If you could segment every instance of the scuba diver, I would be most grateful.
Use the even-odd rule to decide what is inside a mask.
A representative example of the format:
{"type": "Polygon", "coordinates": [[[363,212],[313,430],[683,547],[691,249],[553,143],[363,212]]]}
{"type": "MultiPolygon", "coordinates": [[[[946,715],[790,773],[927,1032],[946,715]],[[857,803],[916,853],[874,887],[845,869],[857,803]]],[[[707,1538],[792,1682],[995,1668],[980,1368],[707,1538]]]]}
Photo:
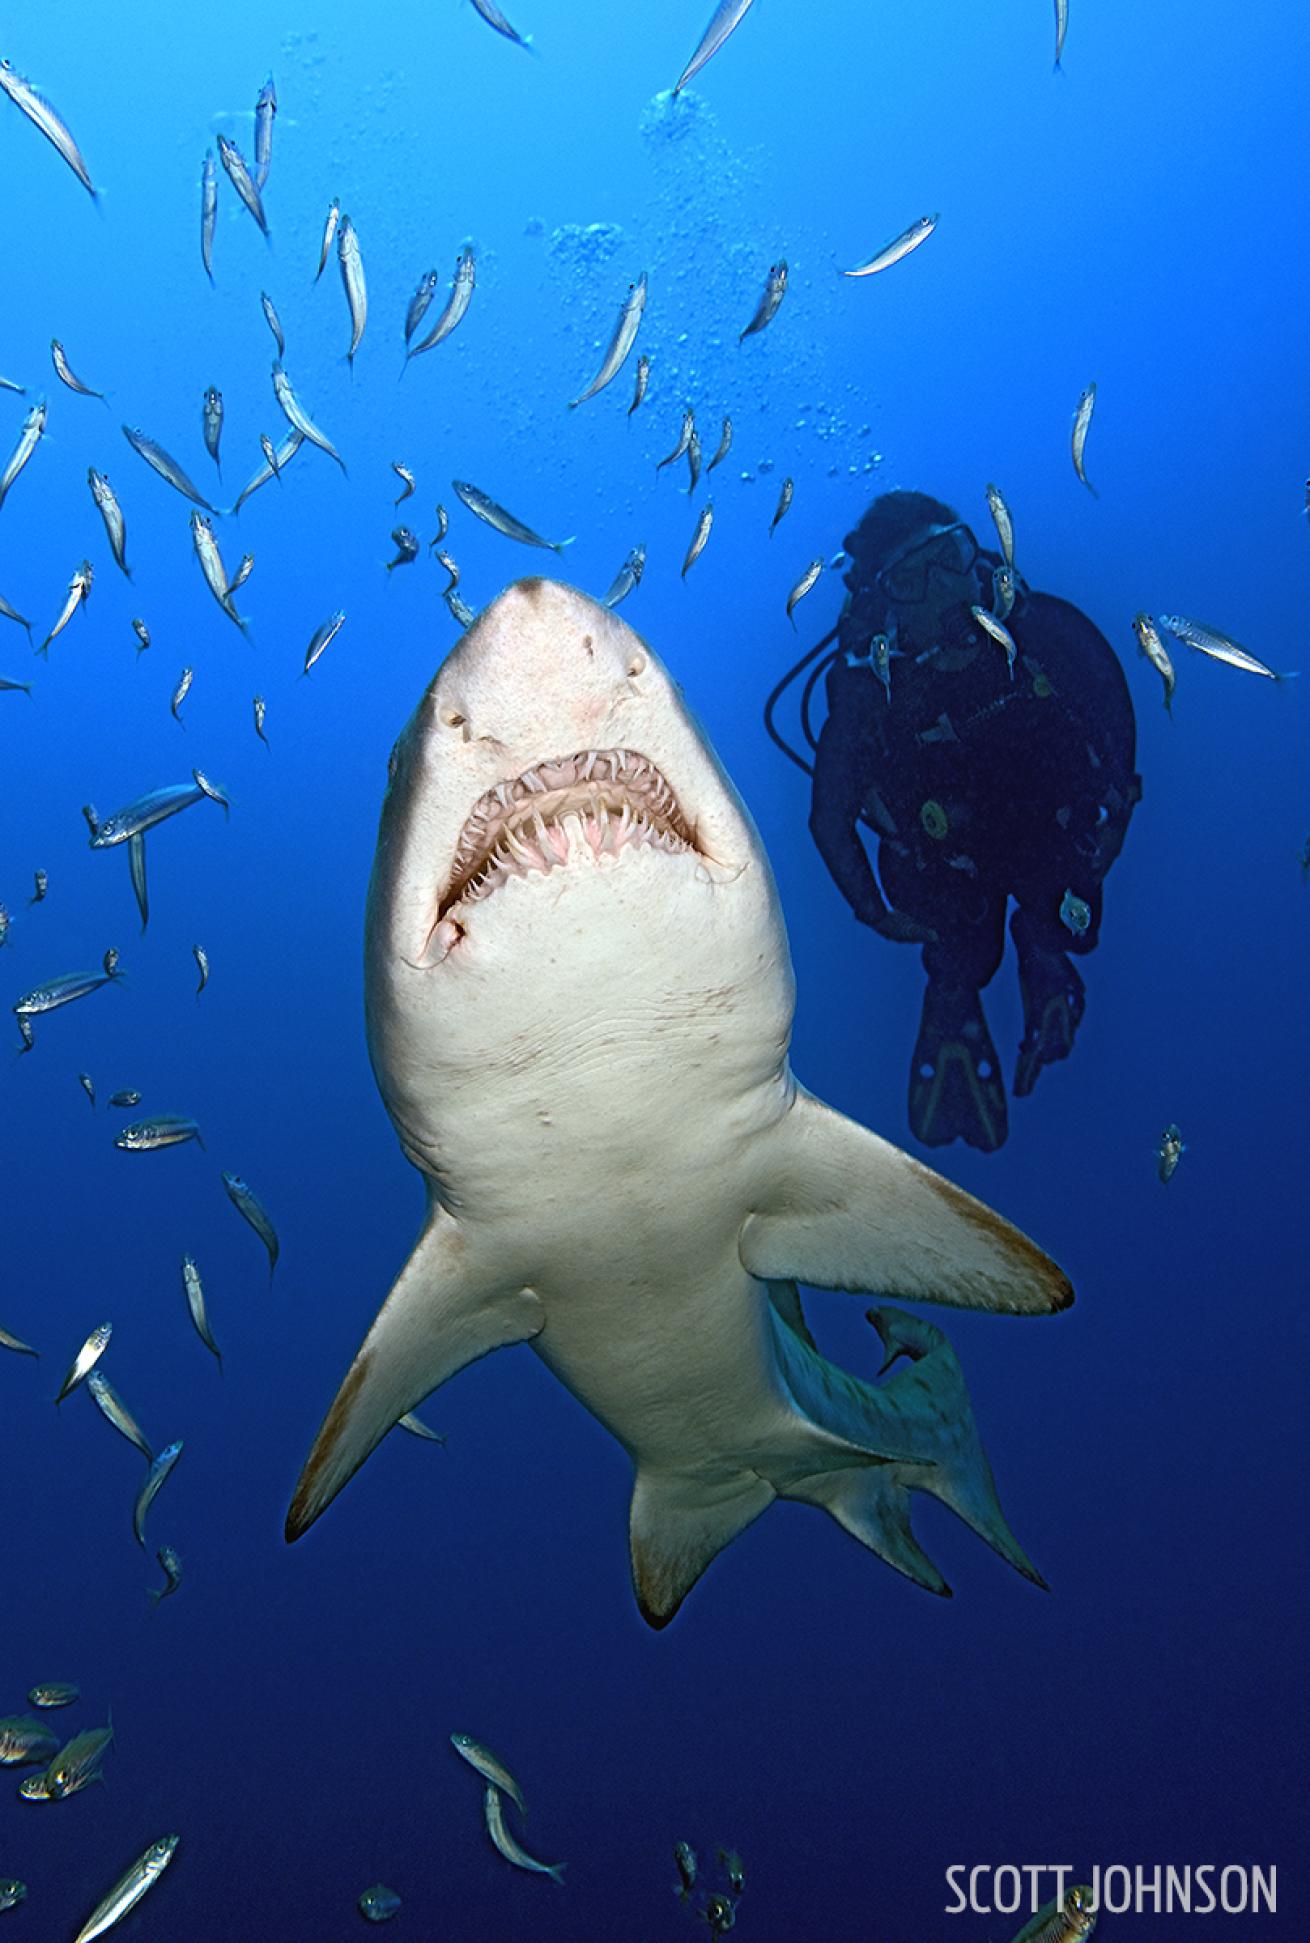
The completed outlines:
{"type": "Polygon", "coordinates": [[[1099,941],[1104,877],[1121,849],[1141,786],[1135,770],[1135,721],[1124,672],[1108,641],[1077,607],[1029,588],[998,554],[985,551],[953,509],[921,493],[896,491],[878,497],[846,540],[848,595],[836,628],[782,679],[765,705],[766,726],[776,743],[814,778],[809,829],[837,886],[859,920],[887,939],[921,945],[928,982],[909,1074],[909,1120],[917,1139],[932,1147],[960,1139],[984,1152],[999,1149],[1008,1132],[1006,1092],[980,996],[1001,963],[1008,901],[1023,1008],[1023,1032],[1013,1080],[1015,1097],[1030,1094],[1043,1067],[1069,1055],[1084,1011],[1084,984],[1071,958],[1087,956],[1099,941]],[[836,646],[816,663],[802,694],[801,717],[814,765],[786,744],[772,721],[781,693],[835,638],[836,646]],[[828,715],[816,742],[808,724],[812,690],[826,670],[828,715]],[[876,876],[858,829],[861,822],[878,840],[876,876]]]}

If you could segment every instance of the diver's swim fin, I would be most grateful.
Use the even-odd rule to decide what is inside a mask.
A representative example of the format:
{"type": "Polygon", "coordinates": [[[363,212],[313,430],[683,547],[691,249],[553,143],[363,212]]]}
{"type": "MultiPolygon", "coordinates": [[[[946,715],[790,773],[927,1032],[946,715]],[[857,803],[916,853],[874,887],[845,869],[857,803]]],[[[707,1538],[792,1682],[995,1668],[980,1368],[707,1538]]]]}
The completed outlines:
{"type": "Polygon", "coordinates": [[[927,1146],[941,1146],[958,1139],[985,1152],[995,1151],[1005,1142],[1008,1130],[1007,1104],[997,1054],[986,1023],[978,990],[969,986],[953,986],[932,979],[925,994],[919,1033],[912,1058],[909,1085],[909,1119],[914,1134],[927,1146]]]}
{"type": "Polygon", "coordinates": [[[1013,1085],[1015,1097],[1024,1097],[1032,1093],[1042,1067],[1069,1056],[1085,1007],[1085,988],[1079,972],[1064,953],[1029,950],[1020,954],[1019,977],[1024,1013],[1024,1031],[1016,1061],[1013,1085]]]}

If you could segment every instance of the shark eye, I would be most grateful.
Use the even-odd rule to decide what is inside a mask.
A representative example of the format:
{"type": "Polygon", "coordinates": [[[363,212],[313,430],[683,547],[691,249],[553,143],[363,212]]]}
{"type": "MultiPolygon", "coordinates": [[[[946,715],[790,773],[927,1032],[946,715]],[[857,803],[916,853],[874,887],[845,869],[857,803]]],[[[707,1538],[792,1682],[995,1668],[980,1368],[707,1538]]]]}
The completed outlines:
{"type": "Polygon", "coordinates": [[[635,651],[629,662],[627,672],[630,678],[635,677],[643,673],[647,665],[647,659],[643,653],[635,651]]]}
{"type": "Polygon", "coordinates": [[[446,708],[441,711],[441,720],[447,726],[453,728],[463,727],[466,718],[454,708],[446,708]]]}

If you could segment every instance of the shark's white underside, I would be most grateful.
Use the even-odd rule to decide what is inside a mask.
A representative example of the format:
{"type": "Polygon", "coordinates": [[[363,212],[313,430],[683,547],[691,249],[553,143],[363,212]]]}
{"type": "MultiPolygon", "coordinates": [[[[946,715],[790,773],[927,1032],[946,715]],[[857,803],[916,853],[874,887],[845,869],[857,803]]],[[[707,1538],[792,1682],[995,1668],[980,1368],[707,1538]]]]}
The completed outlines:
{"type": "Polygon", "coordinates": [[[636,1597],[650,1623],[665,1624],[712,1557],[779,1495],[820,1505],[887,1562],[936,1592],[948,1589],[909,1531],[909,1491],[934,1492],[1028,1577],[1038,1577],[1003,1520],[954,1353],[930,1323],[884,1307],[872,1316],[894,1370],[874,1385],[833,1367],[813,1347],[800,1310],[797,1283],[1020,1314],[1051,1313],[1073,1299],[1061,1271],[1014,1227],[928,1169],[803,1091],[786,1062],[795,993],[773,876],[752,824],[664,668],[627,625],[579,593],[550,581],[517,583],[479,617],[443,665],[394,752],[366,923],[367,1019],[373,1067],[405,1152],[428,1182],[429,1218],[323,1424],[288,1513],[288,1537],[303,1533],[401,1415],[462,1367],[498,1346],[525,1341],[628,1450],[636,1468],[630,1537],[636,1597]]]}

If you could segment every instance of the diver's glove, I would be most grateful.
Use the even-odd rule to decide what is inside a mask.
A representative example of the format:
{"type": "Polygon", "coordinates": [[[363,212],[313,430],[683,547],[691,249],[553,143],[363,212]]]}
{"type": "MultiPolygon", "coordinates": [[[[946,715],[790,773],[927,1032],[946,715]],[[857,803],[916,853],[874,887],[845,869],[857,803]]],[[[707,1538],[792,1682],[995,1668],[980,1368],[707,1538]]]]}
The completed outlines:
{"type": "Polygon", "coordinates": [[[929,945],[939,942],[937,931],[905,913],[883,906],[880,911],[867,917],[864,921],[880,936],[893,942],[917,945],[929,945]]]}

